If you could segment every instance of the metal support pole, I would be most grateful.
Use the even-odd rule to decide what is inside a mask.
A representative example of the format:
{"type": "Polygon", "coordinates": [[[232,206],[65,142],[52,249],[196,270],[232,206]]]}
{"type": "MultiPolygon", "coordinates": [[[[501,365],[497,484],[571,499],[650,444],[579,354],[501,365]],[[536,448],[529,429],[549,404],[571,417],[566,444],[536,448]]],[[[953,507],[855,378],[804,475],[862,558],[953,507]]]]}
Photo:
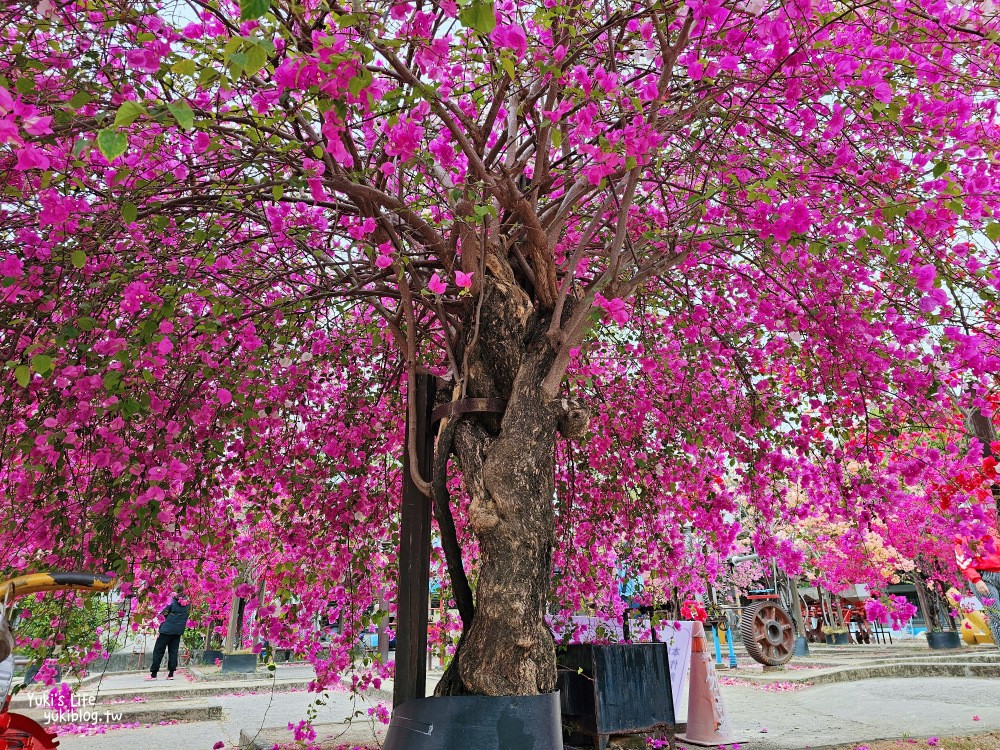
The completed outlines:
{"type": "Polygon", "coordinates": [[[736,669],[738,665],[734,647],[734,639],[735,629],[731,620],[727,632],[728,651],[729,661],[729,668],[736,669]]]}
{"type": "MultiPolygon", "coordinates": [[[[412,480],[408,453],[404,443],[403,454],[403,484],[400,525],[399,575],[397,617],[397,646],[393,701],[394,708],[409,700],[424,697],[426,692],[427,640],[429,593],[429,565],[431,545],[431,500],[420,491],[412,480]]],[[[436,382],[430,375],[421,373],[416,376],[416,452],[421,476],[429,480],[433,466],[433,434],[431,430],[431,413],[433,406],[436,382]]]]}
{"type": "Polygon", "coordinates": [[[385,665],[388,662],[389,650],[388,625],[389,615],[388,604],[383,597],[379,597],[379,609],[380,615],[377,628],[377,643],[380,662],[385,665]]]}

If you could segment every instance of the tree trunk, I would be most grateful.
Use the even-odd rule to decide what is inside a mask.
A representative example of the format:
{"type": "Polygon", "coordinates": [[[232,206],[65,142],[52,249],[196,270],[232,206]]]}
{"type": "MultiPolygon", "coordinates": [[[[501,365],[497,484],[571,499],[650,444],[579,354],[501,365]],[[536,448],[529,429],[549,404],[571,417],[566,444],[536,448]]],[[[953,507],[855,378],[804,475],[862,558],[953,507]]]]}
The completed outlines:
{"type": "Polygon", "coordinates": [[[930,608],[926,595],[926,590],[924,586],[923,577],[919,572],[914,571],[912,575],[920,610],[929,631],[933,631],[934,627],[933,613],[930,608]]]}
{"type": "Polygon", "coordinates": [[[237,645],[238,631],[238,625],[240,610],[241,599],[234,595],[231,604],[229,618],[227,626],[227,634],[224,643],[224,652],[231,653],[235,651],[240,647],[237,645]]]}
{"type": "MultiPolygon", "coordinates": [[[[453,447],[470,500],[466,527],[477,537],[479,550],[474,612],[463,611],[463,633],[451,667],[435,691],[437,695],[467,693],[495,696],[536,694],[554,691],[556,682],[555,645],[544,618],[550,581],[555,528],[554,511],[554,452],[557,433],[578,438],[589,423],[586,411],[567,399],[545,399],[541,386],[556,356],[545,334],[548,320],[534,312],[529,299],[516,284],[490,278],[484,285],[481,318],[468,324],[465,356],[469,362],[466,397],[506,399],[507,405],[501,421],[490,415],[465,415],[453,427],[453,447]]],[[[442,485],[443,465],[436,465],[435,502],[443,537],[450,512],[442,485]]],[[[468,584],[454,555],[448,564],[456,594],[468,584]]],[[[439,452],[436,462],[448,459],[439,452]]]]}
{"type": "Polygon", "coordinates": [[[554,535],[554,445],[557,421],[555,412],[542,403],[540,386],[552,358],[546,346],[537,341],[522,363],[498,438],[492,442],[482,465],[482,481],[472,495],[469,513],[470,527],[479,539],[479,577],[476,595],[476,613],[459,658],[459,669],[463,685],[473,693],[488,695],[525,695],[553,691],[556,679],[554,642],[544,620],[551,568],[551,558],[554,535]]]}
{"type": "MultiPolygon", "coordinates": [[[[997,434],[992,422],[991,415],[984,415],[979,408],[974,408],[967,414],[966,423],[967,429],[978,439],[982,447],[983,458],[993,457],[992,444],[997,441],[997,434]]],[[[996,482],[991,482],[990,488],[993,496],[996,510],[1000,518],[1000,485],[996,482]]]]}
{"type": "Polygon", "coordinates": [[[799,592],[799,579],[796,577],[785,576],[790,590],[790,597],[791,615],[795,625],[797,637],[806,637],[806,625],[802,613],[802,601],[799,592]]]}

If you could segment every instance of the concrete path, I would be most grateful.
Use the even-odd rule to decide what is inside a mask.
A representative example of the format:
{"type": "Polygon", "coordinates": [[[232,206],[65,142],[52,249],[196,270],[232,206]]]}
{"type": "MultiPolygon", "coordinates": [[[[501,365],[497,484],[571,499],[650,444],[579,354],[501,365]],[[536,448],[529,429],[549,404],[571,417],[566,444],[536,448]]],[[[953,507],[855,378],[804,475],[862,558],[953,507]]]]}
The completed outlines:
{"type": "Polygon", "coordinates": [[[859,682],[822,685],[789,692],[771,692],[752,687],[740,686],[723,686],[723,700],[745,750],[799,750],[843,743],[857,743],[886,738],[961,735],[1000,729],[1000,686],[995,680],[962,678],[909,678],[905,679],[870,679],[859,682]]]}
{"type": "MultiPolygon", "coordinates": [[[[187,750],[210,750],[217,741],[225,742],[228,749],[238,747],[241,730],[252,735],[262,728],[286,728],[289,722],[297,723],[305,718],[317,695],[304,692],[282,693],[216,697],[207,700],[221,705],[223,713],[222,721],[183,723],[161,726],[156,725],[137,729],[120,729],[90,736],[68,734],[60,736],[60,750],[170,750],[180,748],[187,750]]],[[[339,732],[349,728],[341,723],[359,712],[362,717],[367,717],[367,710],[373,703],[360,699],[353,699],[347,692],[330,692],[330,700],[325,706],[314,706],[317,712],[316,722],[324,727],[324,732],[328,734],[334,732],[334,724],[341,722],[339,732]]],[[[371,737],[371,723],[359,717],[345,740],[352,741],[367,724],[368,730],[366,740],[371,737]]],[[[292,735],[286,731],[285,735],[290,739],[292,735]]]]}
{"type": "MultiPolygon", "coordinates": [[[[878,677],[880,668],[891,666],[916,676],[937,665],[974,663],[992,671],[1000,669],[1000,651],[981,647],[944,654],[908,644],[889,646],[814,647],[810,658],[796,660],[787,671],[764,673],[760,666],[741,657],[739,670],[723,670],[723,698],[744,750],[793,750],[906,736],[961,735],[1000,729],[1000,682],[973,677],[914,676],[904,679],[878,677]],[[849,676],[862,681],[807,686],[800,683],[849,676]]],[[[141,748],[209,748],[221,740],[229,749],[238,747],[242,731],[245,740],[256,737],[260,748],[292,739],[286,725],[303,720],[317,696],[303,689],[315,675],[308,664],[279,665],[273,675],[262,670],[252,679],[224,679],[222,675],[202,674],[210,679],[143,682],[144,673],[109,674],[83,688],[83,694],[97,694],[99,704],[119,705],[134,696],[151,710],[142,715],[152,725],[137,729],[111,730],[96,736],[62,735],[61,750],[135,750],[141,748]],[[222,709],[222,719],[157,726],[156,708],[167,718],[184,715],[180,709],[194,701],[222,709]]],[[[359,699],[344,691],[331,691],[326,705],[315,706],[319,742],[338,736],[339,742],[370,743],[384,735],[384,726],[368,719],[368,708],[391,704],[392,680],[386,680],[381,689],[359,699]]],[[[441,674],[428,675],[429,695],[441,674]]]]}
{"type": "MultiPolygon", "coordinates": [[[[1000,730],[1000,691],[995,681],[965,678],[915,678],[907,679],[877,679],[804,688],[791,692],[773,692],[749,686],[723,686],[723,695],[727,710],[740,735],[742,750],[800,750],[843,743],[860,743],[882,738],[959,735],[1000,730]]],[[[211,747],[220,740],[229,748],[237,748],[241,730],[251,736],[262,727],[266,746],[280,738],[292,739],[286,724],[302,720],[315,696],[308,693],[279,693],[272,695],[231,696],[214,698],[223,708],[223,720],[126,730],[113,730],[98,736],[62,736],[60,750],[155,750],[181,747],[194,750],[211,747]]],[[[365,742],[382,732],[381,726],[362,720],[349,729],[343,722],[358,712],[364,718],[373,702],[354,698],[345,692],[333,692],[327,705],[318,707],[316,723],[322,740],[335,735],[345,742],[365,742]]]]}
{"type": "MultiPolygon", "coordinates": [[[[305,689],[316,676],[313,667],[308,664],[278,665],[273,673],[266,670],[260,670],[254,675],[230,677],[226,675],[210,674],[208,679],[195,679],[189,670],[179,669],[174,680],[167,680],[163,673],[154,681],[146,681],[147,672],[109,673],[86,680],[77,693],[82,697],[94,697],[97,703],[106,703],[138,697],[147,702],[153,702],[177,699],[185,700],[238,693],[277,690],[305,689]]],[[[17,709],[30,706],[38,707],[50,689],[39,685],[34,685],[18,693],[12,700],[12,708],[17,709]]]]}

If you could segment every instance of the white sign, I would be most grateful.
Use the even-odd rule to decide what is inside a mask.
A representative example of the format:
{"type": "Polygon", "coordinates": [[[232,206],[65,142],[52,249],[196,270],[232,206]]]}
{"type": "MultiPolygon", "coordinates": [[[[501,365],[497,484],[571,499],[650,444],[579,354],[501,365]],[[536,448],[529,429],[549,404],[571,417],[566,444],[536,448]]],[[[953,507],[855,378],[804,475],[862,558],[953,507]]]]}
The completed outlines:
{"type": "Polygon", "coordinates": [[[681,701],[684,685],[686,681],[691,657],[691,646],[694,622],[688,621],[669,621],[661,624],[657,630],[657,639],[664,642],[667,646],[675,721],[680,721],[681,701]]]}

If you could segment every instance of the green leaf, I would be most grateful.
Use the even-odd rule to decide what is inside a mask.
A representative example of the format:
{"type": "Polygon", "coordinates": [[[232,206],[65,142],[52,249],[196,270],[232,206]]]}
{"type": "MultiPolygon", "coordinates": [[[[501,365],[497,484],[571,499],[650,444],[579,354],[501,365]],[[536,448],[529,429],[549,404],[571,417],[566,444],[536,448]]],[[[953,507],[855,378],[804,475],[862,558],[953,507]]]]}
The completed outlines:
{"type": "Polygon", "coordinates": [[[947,161],[939,161],[933,169],[933,176],[937,178],[942,176],[946,172],[949,170],[949,165],[947,161]]]}
{"type": "Polygon", "coordinates": [[[31,366],[33,370],[39,374],[43,375],[52,370],[53,359],[47,355],[37,355],[31,358],[31,366]]]}
{"type": "Polygon", "coordinates": [[[194,126],[194,114],[187,102],[183,100],[180,100],[166,104],[168,109],[174,117],[180,127],[185,130],[191,130],[194,126]]]}
{"type": "Polygon", "coordinates": [[[196,65],[193,59],[184,58],[171,66],[171,70],[178,75],[184,75],[193,77],[196,71],[196,65]]]}
{"type": "Polygon", "coordinates": [[[114,370],[107,373],[102,379],[105,389],[109,391],[114,391],[118,388],[122,375],[121,371],[114,370]]]}
{"type": "Polygon", "coordinates": [[[461,10],[459,14],[459,19],[463,26],[473,29],[481,34],[489,34],[496,26],[496,17],[492,3],[488,2],[475,2],[471,5],[461,10]]]}
{"type": "Polygon", "coordinates": [[[360,74],[350,79],[348,86],[350,93],[356,96],[370,85],[373,79],[372,73],[366,68],[362,68],[360,74]]]}
{"type": "Polygon", "coordinates": [[[985,233],[989,239],[995,243],[1000,239],[1000,223],[993,222],[989,224],[985,229],[985,233]]]}
{"type": "Polygon", "coordinates": [[[242,75],[242,73],[248,61],[247,55],[242,52],[235,52],[228,56],[228,65],[233,77],[237,78],[242,75]]]}
{"type": "Polygon", "coordinates": [[[31,376],[29,367],[26,365],[19,365],[15,370],[15,377],[18,384],[23,387],[27,387],[30,381],[31,376]]]}
{"type": "Polygon", "coordinates": [[[117,132],[110,129],[103,129],[98,132],[97,139],[97,144],[101,153],[110,161],[123,154],[128,149],[128,139],[126,134],[117,132]]]}
{"type": "Polygon", "coordinates": [[[284,188],[282,185],[274,185],[272,188],[272,196],[275,201],[279,201],[283,198],[284,188]]]}
{"type": "Polygon", "coordinates": [[[93,98],[89,93],[81,91],[76,93],[68,102],[68,106],[74,110],[78,109],[93,100],[93,98]]]}
{"type": "Polygon", "coordinates": [[[85,331],[90,331],[94,329],[96,325],[96,321],[90,317],[82,317],[76,320],[76,325],[80,330],[85,331]]]}
{"type": "Polygon", "coordinates": [[[267,64],[268,56],[266,51],[262,46],[254,45],[247,50],[246,54],[245,73],[249,76],[253,76],[258,72],[267,64]]]}
{"type": "Polygon", "coordinates": [[[515,80],[516,76],[514,64],[512,60],[507,56],[505,55],[501,57],[501,65],[508,76],[511,80],[515,80]]]}
{"type": "Polygon", "coordinates": [[[87,259],[86,253],[81,250],[76,250],[71,253],[70,259],[73,266],[79,269],[85,266],[87,259]]]}
{"type": "Polygon", "coordinates": [[[885,238],[885,234],[884,229],[878,225],[869,225],[864,228],[866,232],[869,236],[880,240],[885,238]]]}
{"type": "Polygon", "coordinates": [[[114,127],[116,128],[129,125],[146,112],[145,108],[134,101],[125,101],[119,108],[116,114],[114,122],[114,127]]]}
{"type": "Polygon", "coordinates": [[[270,0],[240,0],[240,20],[249,20],[258,18],[265,14],[269,9],[270,5],[270,0]]]}
{"type": "Polygon", "coordinates": [[[128,224],[135,222],[137,218],[137,208],[135,204],[130,202],[124,204],[121,212],[123,220],[128,224]]]}

